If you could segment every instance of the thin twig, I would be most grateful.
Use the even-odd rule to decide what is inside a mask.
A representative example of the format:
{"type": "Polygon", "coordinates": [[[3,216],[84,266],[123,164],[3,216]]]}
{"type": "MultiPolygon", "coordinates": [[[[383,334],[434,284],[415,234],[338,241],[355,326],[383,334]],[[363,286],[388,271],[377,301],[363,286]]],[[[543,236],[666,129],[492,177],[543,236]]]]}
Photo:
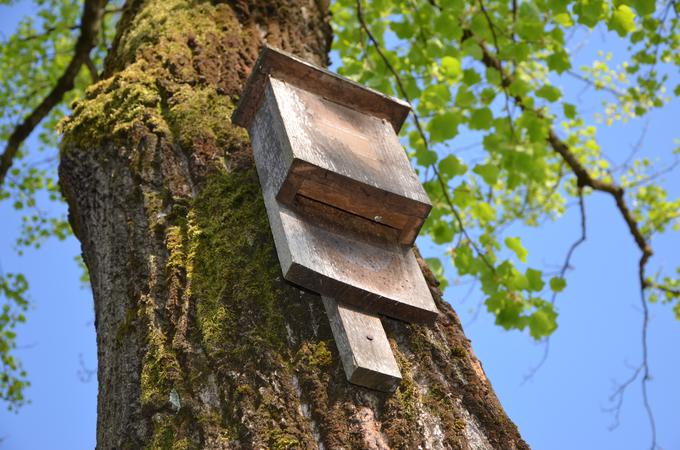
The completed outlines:
{"type": "MultiPolygon", "coordinates": [[[[478,0],[481,10],[486,20],[492,35],[497,57],[499,57],[500,53],[500,49],[496,33],[496,28],[491,19],[486,9],[482,0],[478,0]]],[[[501,89],[503,90],[505,98],[505,105],[508,116],[508,120],[512,138],[515,140],[515,133],[510,106],[510,97],[507,90],[507,86],[503,83],[501,83],[501,89]]],[[[503,71],[502,63],[500,59],[498,59],[499,63],[499,71],[503,71]]]]}
{"type": "MultiPolygon", "coordinates": [[[[573,242],[568,251],[559,273],[559,278],[564,278],[566,272],[570,266],[571,259],[576,248],[586,241],[587,236],[586,231],[586,216],[584,200],[582,189],[579,189],[578,194],[579,198],[580,220],[581,235],[577,240],[573,242]]],[[[547,360],[549,353],[550,336],[545,339],[545,347],[544,352],[539,362],[533,367],[529,371],[524,377],[521,385],[523,385],[534,377],[536,373],[540,370],[547,360]]],[[[555,304],[558,292],[554,291],[551,298],[551,304],[555,304]]]]}
{"type": "MultiPolygon", "coordinates": [[[[60,26],[52,26],[45,28],[42,32],[34,34],[29,35],[19,39],[20,42],[27,42],[44,37],[52,33],[57,30],[60,26]]],[[[67,28],[70,31],[74,31],[79,29],[81,27],[78,25],[73,25],[67,28]]]]}
{"type": "Polygon", "coordinates": [[[613,169],[614,172],[627,169],[630,163],[642,147],[648,130],[649,124],[649,117],[644,123],[642,130],[638,139],[631,149],[631,152],[620,166],[613,169]]]}
{"type": "MultiPolygon", "coordinates": [[[[605,408],[605,411],[611,412],[614,416],[614,422],[609,429],[615,429],[620,424],[620,413],[622,406],[625,393],[630,386],[640,377],[640,381],[644,408],[647,415],[651,431],[651,441],[650,450],[654,450],[657,448],[656,425],[654,415],[651,407],[647,389],[649,380],[651,379],[650,375],[648,353],[648,340],[649,310],[647,301],[645,297],[645,288],[640,288],[640,299],[642,307],[642,331],[641,335],[642,353],[642,359],[640,364],[626,381],[618,385],[608,399],[614,404],[609,408],[605,408]]],[[[642,260],[640,264],[645,264],[642,260]]]]}
{"type": "Polygon", "coordinates": [[[543,342],[544,346],[544,350],[540,360],[535,366],[529,369],[528,373],[524,375],[522,382],[519,384],[522,386],[532,379],[536,374],[543,366],[547,360],[549,355],[550,343],[550,339],[548,336],[543,342]]]}
{"type": "MultiPolygon", "coordinates": [[[[574,242],[573,242],[568,251],[566,257],[559,274],[559,278],[564,278],[566,272],[570,266],[571,259],[576,248],[586,241],[587,236],[586,231],[586,216],[583,192],[581,187],[578,192],[579,199],[580,219],[581,236],[574,242]]],[[[554,305],[556,300],[557,291],[554,291],[550,302],[554,305]]]]}
{"type": "Polygon", "coordinates": [[[680,158],[676,157],[672,163],[666,167],[661,169],[656,172],[649,175],[645,177],[630,183],[628,187],[636,187],[650,182],[658,178],[675,170],[680,164],[680,158]]]}
{"type": "Polygon", "coordinates": [[[578,73],[568,69],[565,73],[585,83],[590,86],[594,87],[597,90],[601,90],[609,92],[619,98],[623,97],[626,94],[614,88],[597,84],[592,80],[578,73]]]}

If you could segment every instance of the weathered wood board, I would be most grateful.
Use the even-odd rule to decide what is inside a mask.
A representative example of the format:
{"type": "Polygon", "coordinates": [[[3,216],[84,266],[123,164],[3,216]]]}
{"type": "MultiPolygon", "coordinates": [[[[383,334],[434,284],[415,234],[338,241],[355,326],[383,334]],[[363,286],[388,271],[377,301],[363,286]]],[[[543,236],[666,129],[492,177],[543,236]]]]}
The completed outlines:
{"type": "MultiPolygon", "coordinates": [[[[395,239],[402,244],[413,244],[431,208],[431,204],[414,171],[396,135],[409,109],[408,105],[346,80],[272,49],[266,49],[256,66],[233,118],[233,122],[250,128],[255,117],[266,110],[269,125],[279,129],[277,150],[282,154],[274,163],[282,165],[271,182],[279,200],[291,207],[300,195],[394,230],[395,239]]],[[[365,231],[370,233],[374,228],[369,227],[365,231]]]]}
{"type": "Polygon", "coordinates": [[[266,81],[270,76],[281,79],[285,79],[297,86],[303,86],[308,91],[335,102],[363,112],[370,115],[386,119],[392,126],[396,134],[400,130],[411,109],[409,104],[399,99],[390,97],[370,88],[361,85],[327,70],[309,63],[291,54],[275,48],[264,45],[241,95],[241,100],[232,117],[232,123],[247,128],[259,109],[266,81]]]}
{"type": "Polygon", "coordinates": [[[394,391],[401,381],[401,374],[379,317],[375,315],[368,314],[339,303],[334,298],[322,297],[325,308],[348,381],[355,384],[377,390],[388,392],[394,391]]]}
{"type": "Polygon", "coordinates": [[[303,204],[296,207],[287,206],[277,200],[275,182],[283,170],[277,159],[286,157],[284,152],[278,151],[277,134],[284,132],[280,127],[272,127],[268,117],[269,112],[263,107],[252,122],[250,131],[258,174],[263,188],[263,195],[283,274],[286,279],[308,289],[358,307],[363,311],[378,313],[409,322],[433,323],[438,313],[430,292],[410,246],[403,245],[386,239],[378,239],[364,231],[365,219],[357,222],[336,220],[329,214],[317,214],[318,208],[310,208],[303,204]]]}

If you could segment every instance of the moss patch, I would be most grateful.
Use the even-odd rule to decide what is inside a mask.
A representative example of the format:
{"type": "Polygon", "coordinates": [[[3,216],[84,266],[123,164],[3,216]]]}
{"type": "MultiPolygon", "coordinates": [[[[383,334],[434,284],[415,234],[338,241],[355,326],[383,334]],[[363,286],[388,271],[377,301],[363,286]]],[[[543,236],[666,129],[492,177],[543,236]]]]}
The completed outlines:
{"type": "Polygon", "coordinates": [[[160,415],[155,418],[154,431],[152,440],[146,448],[148,450],[189,450],[198,449],[199,447],[188,438],[177,438],[177,426],[173,417],[169,416],[162,416],[160,415]]]}
{"type": "Polygon", "coordinates": [[[174,91],[168,103],[167,119],[176,141],[184,148],[188,148],[202,146],[207,139],[220,148],[227,149],[237,147],[248,141],[246,129],[232,127],[230,119],[234,106],[229,97],[218,94],[214,88],[202,86],[194,87],[184,84],[174,91]]]}
{"type": "Polygon", "coordinates": [[[166,338],[161,331],[151,326],[148,333],[147,351],[143,361],[141,380],[142,395],[141,399],[143,407],[152,408],[158,410],[168,403],[170,393],[174,385],[180,378],[180,369],[175,354],[169,347],[166,342],[166,338]]]}
{"type": "Polygon", "coordinates": [[[269,443],[271,450],[284,450],[300,448],[300,442],[294,437],[283,432],[277,432],[272,433],[270,437],[269,443]]]}
{"type": "Polygon", "coordinates": [[[415,442],[419,442],[419,431],[417,422],[419,397],[418,388],[413,378],[412,365],[408,360],[398,349],[395,342],[391,341],[393,350],[402,374],[402,380],[396,391],[385,400],[384,426],[383,430],[393,448],[408,448],[415,442]]]}
{"type": "Polygon", "coordinates": [[[88,88],[84,99],[73,103],[73,114],[61,121],[59,128],[64,134],[62,148],[78,147],[82,149],[95,148],[104,141],[121,140],[120,144],[136,144],[133,127],[140,124],[140,130],[161,135],[188,150],[198,151],[207,144],[213,150],[220,148],[225,150],[248,142],[245,130],[231,126],[230,117],[234,107],[231,95],[219,84],[224,75],[236,76],[238,55],[234,50],[243,45],[243,37],[238,33],[224,33],[229,29],[242,29],[229,5],[189,2],[182,0],[152,0],[144,2],[132,21],[116,42],[116,61],[109,61],[109,65],[119,69],[116,73],[88,88]],[[218,39],[228,37],[224,43],[218,39]]]}
{"type": "Polygon", "coordinates": [[[305,366],[310,366],[314,368],[321,368],[332,365],[333,359],[332,354],[330,351],[328,345],[325,341],[321,341],[317,342],[305,342],[301,347],[296,357],[298,366],[302,365],[305,366]]]}
{"type": "Polygon", "coordinates": [[[192,293],[196,299],[197,319],[204,347],[215,356],[222,356],[226,353],[233,357],[236,364],[245,359],[237,357],[244,352],[263,352],[267,348],[280,350],[286,342],[286,331],[279,301],[284,297],[281,292],[280,271],[277,258],[274,252],[261,194],[253,169],[244,173],[222,174],[212,177],[195,203],[194,212],[194,228],[190,236],[195,242],[191,276],[192,293]]]}
{"type": "Polygon", "coordinates": [[[73,114],[63,119],[58,128],[64,133],[62,148],[69,147],[90,148],[104,141],[119,138],[128,138],[134,123],[140,123],[152,130],[169,131],[160,114],[161,98],[156,85],[157,76],[143,60],[130,66],[125,70],[88,88],[84,99],[73,103],[73,114]]]}

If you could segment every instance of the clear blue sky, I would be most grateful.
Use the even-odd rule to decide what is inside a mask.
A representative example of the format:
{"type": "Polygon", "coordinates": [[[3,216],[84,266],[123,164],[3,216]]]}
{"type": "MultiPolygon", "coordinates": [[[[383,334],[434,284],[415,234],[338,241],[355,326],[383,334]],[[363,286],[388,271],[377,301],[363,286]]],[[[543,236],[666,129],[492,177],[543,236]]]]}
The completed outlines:
{"type": "MultiPolygon", "coordinates": [[[[528,443],[536,449],[643,449],[649,446],[649,427],[642,406],[638,382],[626,394],[618,429],[608,431],[613,418],[603,410],[614,385],[612,381],[625,379],[631,372],[626,363],[637,364],[640,356],[640,315],[636,268],[639,255],[609,196],[593,195],[587,198],[588,240],[575,254],[565,293],[559,297],[560,326],[552,338],[549,359],[532,380],[522,385],[523,376],[540,360],[543,349],[524,334],[500,330],[484,310],[474,319],[481,298],[476,293],[466,297],[468,286],[452,286],[444,296],[454,306],[500,400],[528,443]]],[[[19,354],[33,384],[27,392],[32,403],[16,414],[0,409],[0,449],[87,449],[95,446],[96,400],[97,380],[81,381],[82,363],[87,370],[96,369],[96,352],[91,293],[79,284],[80,271],[72,259],[79,253],[79,244],[73,237],[65,242],[49,241],[40,249],[18,257],[13,249],[20,218],[6,202],[0,204],[0,263],[5,271],[26,273],[31,284],[31,306],[27,323],[19,329],[19,354]]],[[[680,371],[680,326],[666,305],[651,305],[650,360],[653,379],[650,385],[650,400],[656,416],[659,444],[665,449],[680,449],[680,430],[677,408],[680,403],[680,390],[677,382],[680,371]]],[[[562,220],[531,229],[517,228],[511,232],[522,236],[534,265],[547,267],[560,264],[569,244],[578,237],[578,213],[573,207],[562,220]]],[[[652,113],[644,148],[648,155],[668,154],[676,137],[680,106],[677,101],[664,111],[652,113]]],[[[638,138],[643,122],[603,129],[598,135],[603,147],[611,156],[622,160],[638,138]]],[[[677,234],[656,239],[654,267],[673,267],[679,263],[680,239],[677,234]]],[[[587,61],[595,48],[624,51],[617,39],[593,33],[591,45],[578,56],[587,61]]],[[[0,28],[6,35],[12,30],[19,10],[27,11],[22,3],[17,10],[0,5],[0,28]]],[[[671,173],[666,180],[673,194],[680,195],[680,177],[671,173]]],[[[575,92],[583,88],[576,80],[560,82],[568,91],[575,92]]],[[[424,238],[418,242],[427,255],[439,252],[424,238]]],[[[599,98],[588,92],[583,98],[585,108],[599,98]]]]}

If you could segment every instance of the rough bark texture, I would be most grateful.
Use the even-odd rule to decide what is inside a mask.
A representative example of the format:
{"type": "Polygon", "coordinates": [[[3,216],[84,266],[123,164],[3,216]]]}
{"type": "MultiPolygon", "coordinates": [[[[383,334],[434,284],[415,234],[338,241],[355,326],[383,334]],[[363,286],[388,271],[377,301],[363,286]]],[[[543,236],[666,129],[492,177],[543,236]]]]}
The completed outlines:
{"type": "Polygon", "coordinates": [[[100,449],[151,448],[418,448],[507,449],[528,448],[501,407],[450,306],[443,302],[429,270],[423,265],[442,315],[433,329],[383,319],[405,380],[394,394],[381,394],[347,384],[320,298],[288,285],[282,280],[245,131],[233,127],[228,119],[263,41],[320,64],[325,63],[330,42],[327,3],[320,0],[239,0],[227,3],[174,0],[134,0],[126,6],[103,80],[88,90],[87,97],[75,105],[72,117],[63,123],[61,183],[70,207],[70,217],[90,272],[95,301],[99,384],[97,443],[100,449]]]}

